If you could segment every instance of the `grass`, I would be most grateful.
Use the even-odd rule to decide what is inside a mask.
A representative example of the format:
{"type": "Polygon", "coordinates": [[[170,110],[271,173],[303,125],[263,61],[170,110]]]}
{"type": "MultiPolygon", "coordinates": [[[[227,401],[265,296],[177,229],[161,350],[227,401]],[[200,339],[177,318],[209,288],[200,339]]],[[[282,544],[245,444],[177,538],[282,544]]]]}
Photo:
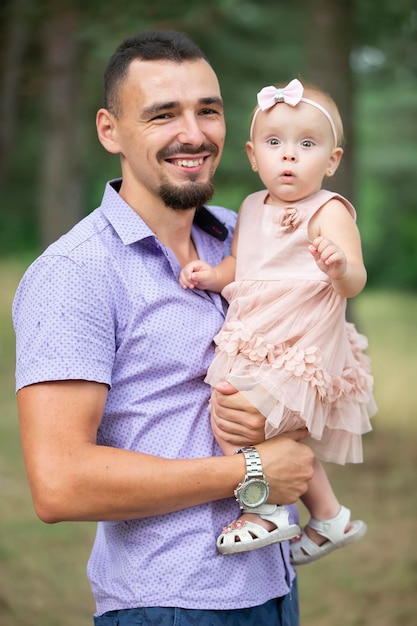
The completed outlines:
{"type": "Polygon", "coordinates": [[[95,531],[93,524],[64,523],[57,525],[45,525],[38,520],[34,512],[21,453],[14,393],[14,336],[10,316],[10,308],[16,287],[24,267],[16,262],[1,262],[0,267],[0,401],[2,416],[0,423],[0,491],[2,498],[0,522],[0,626],[91,626],[94,604],[86,577],[85,568],[95,531]]]}
{"type": "MultiPolygon", "coordinates": [[[[299,568],[301,626],[415,626],[417,606],[417,553],[413,539],[417,518],[415,487],[417,460],[417,424],[414,418],[417,395],[415,376],[417,361],[417,295],[374,292],[368,290],[354,301],[354,312],[359,329],[369,337],[379,412],[374,419],[374,431],[364,438],[365,460],[364,465],[344,467],[328,466],[329,474],[339,499],[356,515],[367,521],[369,529],[364,540],[344,550],[337,551],[317,563],[299,568]]],[[[0,266],[0,400],[2,412],[0,423],[0,485],[2,500],[0,523],[0,626],[91,626],[94,606],[85,573],[85,567],[94,535],[94,524],[66,523],[50,526],[41,523],[34,514],[20,449],[14,393],[14,337],[10,319],[10,308],[15,288],[23,270],[22,264],[4,261],[0,266]]]]}
{"type": "Polygon", "coordinates": [[[365,519],[368,525],[368,533],[362,541],[344,550],[337,551],[321,561],[299,568],[300,600],[303,626],[413,626],[416,622],[417,600],[417,554],[413,536],[417,519],[416,480],[417,458],[417,424],[414,418],[417,400],[417,392],[415,375],[417,363],[417,296],[413,294],[400,294],[366,291],[354,301],[354,312],[359,330],[368,336],[375,380],[375,393],[379,410],[373,421],[374,431],[364,438],[364,465],[342,467],[327,465],[328,473],[339,499],[352,510],[352,515],[365,519]]]}

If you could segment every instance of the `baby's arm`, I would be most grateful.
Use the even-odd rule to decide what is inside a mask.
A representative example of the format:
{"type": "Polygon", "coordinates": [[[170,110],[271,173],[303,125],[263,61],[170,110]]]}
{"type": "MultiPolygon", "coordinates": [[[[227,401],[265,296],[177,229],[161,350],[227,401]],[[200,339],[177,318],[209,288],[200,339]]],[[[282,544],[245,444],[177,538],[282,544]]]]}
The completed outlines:
{"type": "Polygon", "coordinates": [[[213,291],[220,293],[224,287],[234,279],[235,267],[235,257],[229,256],[221,261],[221,263],[214,267],[203,261],[199,260],[193,261],[184,266],[180,273],[179,280],[182,287],[191,289],[196,287],[200,289],[213,291]]]}
{"type": "Polygon", "coordinates": [[[309,248],[319,268],[330,277],[333,287],[338,294],[344,297],[353,297],[361,292],[366,283],[366,270],[363,263],[360,235],[354,220],[343,204],[338,200],[331,200],[321,209],[315,226],[318,231],[309,248]]]}
{"type": "Polygon", "coordinates": [[[239,219],[239,217],[238,219],[231,246],[231,255],[223,259],[217,266],[213,267],[201,260],[195,260],[185,265],[182,269],[179,278],[179,282],[183,288],[193,288],[197,287],[200,289],[212,291],[220,293],[225,286],[234,280],[236,265],[236,256],[239,219]]]}

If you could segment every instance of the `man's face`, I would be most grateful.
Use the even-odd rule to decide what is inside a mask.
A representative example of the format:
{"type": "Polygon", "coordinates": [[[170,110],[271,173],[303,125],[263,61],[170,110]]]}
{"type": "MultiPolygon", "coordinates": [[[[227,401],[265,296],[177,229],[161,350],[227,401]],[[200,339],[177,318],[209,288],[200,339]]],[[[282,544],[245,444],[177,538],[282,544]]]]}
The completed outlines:
{"type": "Polygon", "coordinates": [[[121,194],[133,208],[139,204],[161,202],[174,209],[190,209],[209,201],[214,191],[213,177],[221,156],[225,135],[225,127],[220,89],[215,73],[205,60],[199,60],[181,63],[162,61],[132,61],[128,75],[120,89],[120,106],[121,114],[118,119],[111,116],[113,125],[112,135],[113,139],[112,151],[121,155],[123,181],[121,194]]]}

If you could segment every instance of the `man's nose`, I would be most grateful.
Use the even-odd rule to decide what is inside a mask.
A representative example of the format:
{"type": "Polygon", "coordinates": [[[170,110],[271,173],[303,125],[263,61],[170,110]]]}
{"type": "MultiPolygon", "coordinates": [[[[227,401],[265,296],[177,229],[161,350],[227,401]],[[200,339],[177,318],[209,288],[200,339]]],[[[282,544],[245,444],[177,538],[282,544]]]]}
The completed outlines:
{"type": "Polygon", "coordinates": [[[183,144],[200,145],[205,141],[205,136],[200,126],[198,118],[194,115],[191,115],[182,117],[181,125],[180,129],[178,133],[178,140],[183,144]]]}

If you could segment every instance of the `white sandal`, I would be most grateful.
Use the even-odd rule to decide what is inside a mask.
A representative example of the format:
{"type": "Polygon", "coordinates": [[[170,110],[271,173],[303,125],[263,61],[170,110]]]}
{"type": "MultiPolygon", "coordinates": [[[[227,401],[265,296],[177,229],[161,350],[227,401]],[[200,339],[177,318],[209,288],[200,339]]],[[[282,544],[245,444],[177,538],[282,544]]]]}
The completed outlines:
{"type": "Polygon", "coordinates": [[[239,519],[232,522],[227,526],[219,536],[217,540],[217,547],[220,553],[225,554],[230,554],[253,550],[278,542],[285,541],[297,536],[301,532],[298,524],[289,524],[289,514],[287,509],[283,506],[279,506],[275,504],[265,504],[255,508],[243,508],[242,513],[252,513],[257,514],[264,519],[273,523],[277,527],[270,531],[256,523],[246,520],[239,519]]]}
{"type": "Polygon", "coordinates": [[[290,549],[291,565],[300,565],[312,562],[324,556],[334,550],[342,547],[361,539],[365,534],[367,530],[367,524],[360,520],[350,521],[350,510],[342,506],[337,516],[331,519],[320,520],[310,519],[308,526],[327,539],[322,545],[318,545],[308,537],[304,529],[299,536],[291,541],[290,549]]]}

